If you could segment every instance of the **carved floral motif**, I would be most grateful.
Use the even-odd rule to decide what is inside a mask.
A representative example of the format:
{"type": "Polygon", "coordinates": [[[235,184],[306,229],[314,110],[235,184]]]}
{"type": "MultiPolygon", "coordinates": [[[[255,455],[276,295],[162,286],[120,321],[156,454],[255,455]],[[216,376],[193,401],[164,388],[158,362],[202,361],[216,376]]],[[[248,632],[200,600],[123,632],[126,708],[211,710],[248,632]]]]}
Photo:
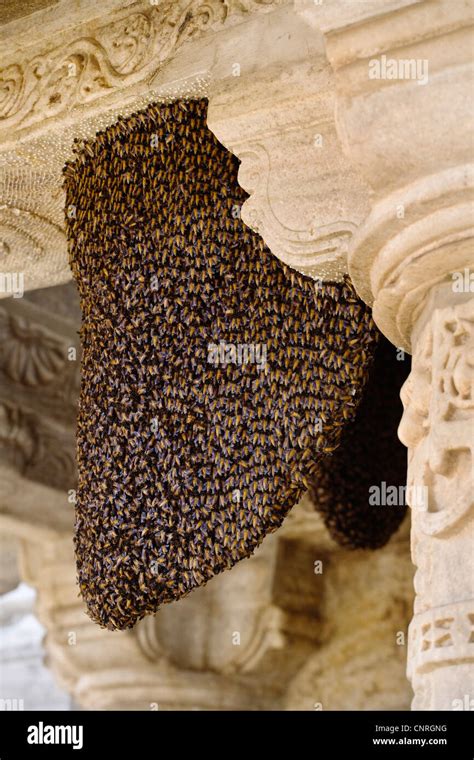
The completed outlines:
{"type": "Polygon", "coordinates": [[[0,402],[0,447],[2,463],[7,462],[12,465],[23,471],[34,455],[36,443],[36,438],[33,427],[27,415],[24,414],[21,409],[11,404],[0,402]]]}
{"type": "Polygon", "coordinates": [[[3,341],[0,353],[0,360],[2,368],[12,380],[27,386],[43,385],[52,382],[64,368],[67,360],[66,347],[43,331],[41,327],[29,323],[22,318],[12,316],[10,320],[11,331],[10,336],[3,341]]]}
{"type": "Polygon", "coordinates": [[[320,269],[325,266],[344,269],[349,243],[358,226],[353,222],[342,219],[323,225],[316,219],[304,229],[292,229],[278,217],[272,202],[271,179],[276,183],[269,151],[263,144],[255,144],[250,147],[246,147],[238,153],[242,163],[239,170],[239,183],[251,196],[243,203],[241,211],[242,219],[251,229],[263,235],[272,252],[287,263],[293,265],[293,258],[299,262],[297,268],[310,275],[315,263],[320,269]],[[307,259],[308,263],[303,263],[307,259]]]}
{"type": "Polygon", "coordinates": [[[11,403],[0,401],[0,464],[11,467],[31,480],[66,491],[75,487],[77,478],[76,471],[74,434],[72,430],[64,432],[53,429],[37,415],[11,403]]]}
{"type": "Polygon", "coordinates": [[[225,22],[229,16],[252,12],[280,4],[278,0],[212,0],[203,3],[199,0],[167,0],[159,3],[143,2],[126,15],[122,9],[106,24],[99,27],[94,34],[81,35],[47,52],[36,54],[25,61],[12,63],[0,71],[0,128],[23,127],[57,115],[74,106],[86,104],[117,89],[130,85],[151,73],[174,53],[183,42],[225,22]]]}
{"type": "Polygon", "coordinates": [[[432,535],[439,535],[450,529],[474,506],[472,467],[474,447],[474,300],[450,307],[436,310],[423,338],[421,351],[415,352],[412,371],[402,390],[402,398],[405,410],[399,430],[400,439],[409,447],[408,482],[407,495],[419,493],[420,489],[426,489],[426,504],[411,505],[425,509],[420,525],[425,532],[432,535]]]}
{"type": "Polygon", "coordinates": [[[53,417],[58,423],[60,419],[68,425],[72,424],[75,418],[80,379],[80,353],[76,347],[77,337],[72,331],[69,338],[53,332],[36,321],[37,315],[35,311],[31,312],[28,303],[5,298],[0,309],[0,376],[2,389],[9,398],[13,398],[33,409],[40,409],[42,415],[53,417]],[[69,361],[70,349],[77,351],[74,361],[69,361]]]}
{"type": "MultiPolygon", "coordinates": [[[[22,300],[5,299],[0,310],[0,465],[6,464],[30,480],[60,489],[64,492],[75,487],[76,475],[74,421],[80,375],[78,361],[68,361],[69,340],[66,336],[69,325],[57,320],[63,331],[55,332],[43,311],[22,300]],[[46,324],[40,322],[44,316],[46,324]]],[[[74,333],[71,328],[71,346],[74,333]]]]}
{"type": "Polygon", "coordinates": [[[467,661],[469,657],[474,659],[474,606],[471,600],[446,605],[428,610],[415,616],[410,625],[410,634],[414,653],[411,663],[412,670],[415,666],[418,671],[423,668],[430,669],[433,665],[455,660],[460,661],[467,661]]]}

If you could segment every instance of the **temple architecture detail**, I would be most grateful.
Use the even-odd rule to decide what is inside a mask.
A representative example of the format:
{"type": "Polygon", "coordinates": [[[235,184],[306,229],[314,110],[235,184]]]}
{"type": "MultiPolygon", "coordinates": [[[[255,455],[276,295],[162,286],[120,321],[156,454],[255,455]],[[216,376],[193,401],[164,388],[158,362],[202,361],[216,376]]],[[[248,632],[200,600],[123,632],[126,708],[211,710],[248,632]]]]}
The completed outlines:
{"type": "MultiPolygon", "coordinates": [[[[75,702],[87,708],[465,709],[474,697],[474,252],[473,251],[472,0],[36,0],[30,15],[22,15],[9,2],[0,13],[0,532],[18,558],[21,578],[37,590],[37,613],[46,630],[47,664],[75,702]],[[75,494],[74,419],[80,382],[79,319],[66,251],[62,165],[71,158],[73,144],[156,100],[207,96],[209,128],[240,161],[239,182],[249,195],[241,219],[262,236],[274,256],[316,280],[340,280],[348,273],[381,331],[400,350],[412,355],[412,371],[400,394],[404,405],[398,436],[408,449],[407,496],[412,514],[385,548],[375,553],[342,551],[328,536],[320,519],[304,498],[280,529],[250,558],[179,603],[139,623],[133,632],[104,632],[88,619],[78,597],[71,537],[75,494]],[[324,572],[315,575],[315,562],[322,561],[324,572]]],[[[10,568],[0,566],[2,590],[11,588],[10,568]]]]}

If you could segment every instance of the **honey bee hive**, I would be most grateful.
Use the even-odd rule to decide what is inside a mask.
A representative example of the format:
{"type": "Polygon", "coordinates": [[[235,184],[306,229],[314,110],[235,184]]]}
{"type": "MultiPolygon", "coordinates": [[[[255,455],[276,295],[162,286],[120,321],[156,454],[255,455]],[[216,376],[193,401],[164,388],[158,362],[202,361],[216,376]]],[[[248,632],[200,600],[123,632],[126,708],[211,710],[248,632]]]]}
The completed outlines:
{"type": "Polygon", "coordinates": [[[251,554],[269,531],[275,530],[315,476],[320,459],[337,448],[342,428],[354,418],[378,338],[369,310],[357,297],[350,283],[319,285],[276,260],[259,237],[242,223],[238,211],[246,196],[237,181],[238,161],[219,143],[206,126],[206,100],[153,105],[98,134],[93,141],[76,146],[76,157],[64,169],[70,261],[81,299],[82,382],[78,415],[77,446],[79,479],[76,508],[75,541],[79,586],[92,620],[110,629],[128,628],[166,602],[174,601],[251,554]],[[260,347],[260,361],[238,361],[241,346],[260,347]],[[210,361],[210,346],[232,347],[226,361],[210,361]]]}

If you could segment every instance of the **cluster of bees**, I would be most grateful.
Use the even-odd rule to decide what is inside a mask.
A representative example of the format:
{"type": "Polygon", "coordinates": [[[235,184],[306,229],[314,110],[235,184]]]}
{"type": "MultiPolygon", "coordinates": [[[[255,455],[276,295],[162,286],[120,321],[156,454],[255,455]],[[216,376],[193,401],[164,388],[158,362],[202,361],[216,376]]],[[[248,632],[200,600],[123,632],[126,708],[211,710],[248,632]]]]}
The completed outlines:
{"type": "Polygon", "coordinates": [[[344,426],[354,418],[378,338],[369,310],[356,296],[350,282],[315,287],[314,281],[286,267],[269,252],[261,238],[245,226],[234,210],[247,198],[237,181],[238,162],[206,127],[207,100],[155,104],[101,132],[89,143],[76,145],[76,158],[64,167],[66,207],[75,206],[75,214],[67,218],[70,261],[81,299],[82,382],[78,415],[77,445],[79,478],[76,508],[75,542],[79,586],[92,620],[109,629],[127,629],[164,603],[176,600],[254,551],[267,533],[275,530],[317,474],[319,460],[336,449],[344,426]],[[208,345],[221,343],[266,345],[265,370],[252,363],[208,363],[208,345]]]}
{"type": "Polygon", "coordinates": [[[354,422],[344,428],[340,444],[331,456],[322,458],[319,462],[317,474],[312,480],[309,490],[315,507],[323,516],[330,533],[340,545],[352,549],[376,549],[384,546],[402,522],[407,510],[406,503],[376,506],[371,504],[369,498],[370,487],[380,484],[381,477],[389,484],[398,488],[406,484],[407,450],[398,439],[397,430],[403,409],[400,399],[400,390],[410,371],[409,355],[397,356],[397,349],[381,335],[369,377],[354,422]]]}

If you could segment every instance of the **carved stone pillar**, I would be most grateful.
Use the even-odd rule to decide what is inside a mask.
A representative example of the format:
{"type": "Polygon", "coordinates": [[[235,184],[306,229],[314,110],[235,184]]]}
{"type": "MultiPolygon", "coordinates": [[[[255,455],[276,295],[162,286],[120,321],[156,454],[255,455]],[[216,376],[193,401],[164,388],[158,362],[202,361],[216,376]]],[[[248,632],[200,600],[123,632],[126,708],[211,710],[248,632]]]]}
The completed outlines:
{"type": "Polygon", "coordinates": [[[413,354],[413,370],[402,392],[405,409],[399,436],[409,449],[407,499],[412,507],[412,552],[417,567],[415,616],[410,627],[408,670],[415,692],[414,709],[473,709],[474,683],[474,562],[473,558],[474,336],[473,229],[473,182],[471,129],[473,72],[472,59],[472,3],[450,3],[445,0],[355,4],[325,4],[322,8],[305,0],[297,0],[297,8],[318,33],[324,33],[327,55],[336,80],[336,125],[342,150],[371,187],[372,210],[351,240],[348,255],[349,272],[361,297],[372,306],[376,323],[392,342],[413,354]]]}
{"type": "Polygon", "coordinates": [[[464,299],[444,287],[432,294],[413,332],[413,370],[402,391],[405,411],[399,431],[400,438],[409,448],[408,495],[412,508],[412,556],[417,569],[415,580],[415,615],[410,625],[408,670],[415,692],[414,709],[474,709],[474,487],[473,464],[474,442],[474,296],[469,292],[464,299]]]}

